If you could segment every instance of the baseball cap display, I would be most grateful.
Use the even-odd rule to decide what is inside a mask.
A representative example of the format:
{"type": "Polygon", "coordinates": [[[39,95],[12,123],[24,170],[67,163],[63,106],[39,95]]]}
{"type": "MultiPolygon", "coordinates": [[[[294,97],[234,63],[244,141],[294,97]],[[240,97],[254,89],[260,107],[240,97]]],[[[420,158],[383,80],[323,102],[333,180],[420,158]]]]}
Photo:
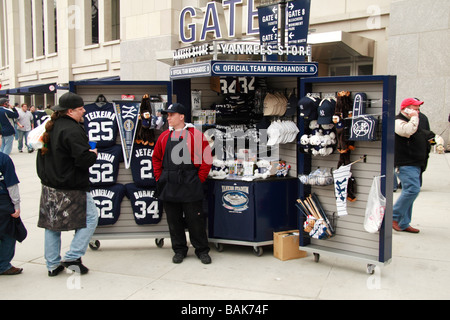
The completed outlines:
{"type": "Polygon", "coordinates": [[[287,104],[287,109],[285,114],[284,115],[285,117],[289,117],[293,116],[297,114],[297,105],[298,99],[294,91],[289,97],[287,104]]]}
{"type": "Polygon", "coordinates": [[[287,99],[283,94],[279,93],[275,92],[277,93],[268,93],[265,98],[264,101],[264,116],[282,116],[286,113],[287,109],[288,100],[287,99]]]}
{"type": "Polygon", "coordinates": [[[318,108],[320,103],[320,99],[312,97],[307,96],[303,98],[298,102],[299,111],[299,115],[304,118],[310,120],[317,120],[318,116],[318,108]]]}
{"type": "Polygon", "coordinates": [[[409,106],[413,105],[414,106],[420,106],[424,104],[424,102],[419,100],[420,99],[414,98],[408,98],[402,101],[401,108],[402,110],[408,107],[409,106]]]}
{"type": "Polygon", "coordinates": [[[299,129],[295,123],[291,121],[282,121],[278,120],[278,121],[273,122],[267,131],[269,139],[267,145],[272,146],[280,144],[285,144],[292,143],[296,138],[299,133],[299,129]]]}
{"type": "Polygon", "coordinates": [[[333,117],[335,113],[336,101],[336,100],[331,98],[327,98],[322,100],[318,109],[318,124],[321,125],[332,124],[333,122],[333,117]]]}
{"type": "Polygon", "coordinates": [[[174,113],[178,113],[184,115],[186,115],[186,110],[185,106],[179,103],[174,103],[166,110],[162,111],[162,114],[174,113]]]}
{"type": "Polygon", "coordinates": [[[73,109],[76,109],[84,106],[84,101],[82,97],[74,93],[70,92],[68,92],[61,96],[59,100],[59,105],[54,106],[52,109],[54,111],[61,111],[73,109]]]}

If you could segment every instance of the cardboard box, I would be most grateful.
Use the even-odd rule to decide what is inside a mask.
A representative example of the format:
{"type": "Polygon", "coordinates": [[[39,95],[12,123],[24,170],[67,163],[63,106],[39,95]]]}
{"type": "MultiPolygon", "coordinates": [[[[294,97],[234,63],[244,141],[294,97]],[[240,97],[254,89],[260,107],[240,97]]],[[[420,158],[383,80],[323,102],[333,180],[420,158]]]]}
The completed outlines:
{"type": "Polygon", "coordinates": [[[274,234],[274,256],[282,261],[304,258],[307,256],[307,252],[299,250],[299,230],[291,230],[293,231],[278,232],[274,234]]]}

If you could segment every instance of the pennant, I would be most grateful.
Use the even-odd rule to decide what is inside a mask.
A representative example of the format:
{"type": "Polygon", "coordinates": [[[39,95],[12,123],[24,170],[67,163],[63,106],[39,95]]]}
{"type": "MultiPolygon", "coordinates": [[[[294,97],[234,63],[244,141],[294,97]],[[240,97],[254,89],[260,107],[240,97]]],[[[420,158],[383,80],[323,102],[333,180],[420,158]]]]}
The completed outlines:
{"type": "Polygon", "coordinates": [[[349,181],[352,176],[351,169],[351,165],[341,167],[337,170],[333,172],[335,183],[335,192],[336,200],[338,215],[340,216],[344,216],[348,215],[347,209],[347,205],[348,185],[349,181]]]}
{"type": "Polygon", "coordinates": [[[114,101],[114,105],[121,138],[121,142],[123,150],[125,166],[128,170],[131,165],[131,161],[133,150],[138,124],[140,108],[140,102],[134,101],[114,101]]]}

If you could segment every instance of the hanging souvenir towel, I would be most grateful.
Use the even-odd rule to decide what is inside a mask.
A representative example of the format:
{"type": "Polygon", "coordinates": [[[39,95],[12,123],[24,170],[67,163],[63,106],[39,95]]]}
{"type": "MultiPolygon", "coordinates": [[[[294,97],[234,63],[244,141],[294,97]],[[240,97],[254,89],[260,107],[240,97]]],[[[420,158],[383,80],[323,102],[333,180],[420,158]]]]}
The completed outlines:
{"type": "Polygon", "coordinates": [[[333,172],[333,175],[335,183],[335,191],[337,210],[339,216],[344,216],[348,215],[347,209],[347,205],[348,185],[349,181],[352,176],[351,169],[351,164],[346,166],[342,166],[337,170],[333,172]]]}
{"type": "Polygon", "coordinates": [[[366,114],[367,96],[365,93],[358,93],[355,95],[354,102],[353,115],[351,131],[350,141],[376,141],[376,132],[378,121],[372,116],[366,114]]]}

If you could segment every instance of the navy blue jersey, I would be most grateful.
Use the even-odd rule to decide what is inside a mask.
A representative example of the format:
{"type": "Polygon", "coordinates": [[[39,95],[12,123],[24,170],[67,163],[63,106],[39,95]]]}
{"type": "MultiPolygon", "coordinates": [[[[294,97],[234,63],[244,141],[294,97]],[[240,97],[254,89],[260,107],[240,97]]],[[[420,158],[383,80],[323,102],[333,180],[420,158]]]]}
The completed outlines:
{"type": "Polygon", "coordinates": [[[113,186],[100,188],[91,190],[91,193],[93,197],[98,211],[99,217],[99,226],[105,226],[112,225],[116,224],[119,219],[121,211],[121,204],[124,197],[126,193],[126,189],[124,185],[120,184],[117,184],[113,186]]]}
{"type": "Polygon", "coordinates": [[[51,118],[51,116],[47,114],[44,110],[37,110],[33,113],[34,127],[36,128],[44,123],[46,120],[51,118]]]}
{"type": "Polygon", "coordinates": [[[162,202],[155,197],[156,189],[145,189],[137,187],[135,184],[127,184],[126,187],[127,192],[127,196],[130,200],[132,205],[133,212],[135,220],[138,225],[154,225],[160,223],[162,219],[162,215],[163,209],[162,202]]]}
{"type": "Polygon", "coordinates": [[[98,106],[96,103],[84,106],[86,112],[84,118],[84,123],[86,131],[91,142],[96,142],[98,148],[105,148],[113,146],[116,144],[118,133],[118,127],[113,103],[108,103],[102,106],[98,106]]]}
{"type": "Polygon", "coordinates": [[[119,167],[121,162],[123,162],[123,156],[122,147],[119,145],[112,146],[114,147],[98,149],[98,155],[96,163],[89,169],[90,175],[90,182],[91,186],[97,187],[104,186],[110,186],[116,184],[119,171],[119,167]]]}
{"type": "Polygon", "coordinates": [[[156,186],[156,180],[155,180],[152,162],[152,158],[154,150],[154,146],[145,146],[141,144],[135,144],[134,147],[130,166],[134,183],[139,187],[152,187],[156,186]]]}
{"type": "Polygon", "coordinates": [[[13,162],[9,156],[3,153],[0,153],[0,194],[4,194],[8,195],[9,193],[7,189],[8,188],[13,186],[19,184],[19,180],[16,174],[15,167],[13,163],[13,162]]]}

